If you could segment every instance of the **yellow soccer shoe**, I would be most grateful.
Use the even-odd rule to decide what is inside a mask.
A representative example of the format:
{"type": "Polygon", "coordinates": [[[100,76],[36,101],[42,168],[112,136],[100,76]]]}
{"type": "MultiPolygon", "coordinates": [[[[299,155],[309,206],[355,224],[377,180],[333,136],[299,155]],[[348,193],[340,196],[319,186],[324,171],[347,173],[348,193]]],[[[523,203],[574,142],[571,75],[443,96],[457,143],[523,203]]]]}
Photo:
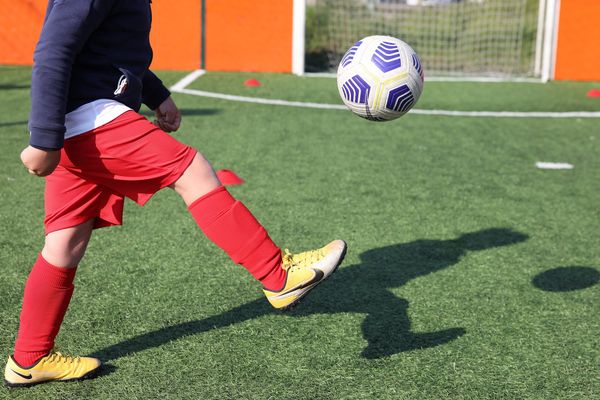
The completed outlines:
{"type": "Polygon", "coordinates": [[[286,281],[283,289],[277,292],[264,289],[263,290],[268,300],[273,307],[284,311],[294,306],[311,290],[328,277],[337,269],[342,262],[346,253],[347,245],[343,240],[336,240],[319,249],[295,254],[291,253],[286,249],[282,259],[282,267],[286,272],[286,281]]]}
{"type": "Polygon", "coordinates": [[[88,357],[74,357],[63,355],[59,352],[53,351],[30,367],[24,368],[17,364],[10,355],[6,365],[4,380],[7,387],[23,387],[51,381],[77,381],[92,377],[97,373],[101,365],[100,359],[88,357]]]}

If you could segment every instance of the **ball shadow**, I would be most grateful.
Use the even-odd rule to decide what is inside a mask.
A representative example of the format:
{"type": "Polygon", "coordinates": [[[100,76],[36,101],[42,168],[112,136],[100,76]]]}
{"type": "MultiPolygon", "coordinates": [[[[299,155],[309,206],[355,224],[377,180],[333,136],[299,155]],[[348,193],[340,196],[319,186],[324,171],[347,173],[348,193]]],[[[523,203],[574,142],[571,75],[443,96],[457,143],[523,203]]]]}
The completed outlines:
{"type": "Polygon", "coordinates": [[[539,289],[551,292],[564,292],[585,289],[596,285],[600,280],[600,272],[594,268],[585,266],[570,266],[568,267],[559,267],[545,271],[539,274],[532,279],[532,284],[539,289]]]}

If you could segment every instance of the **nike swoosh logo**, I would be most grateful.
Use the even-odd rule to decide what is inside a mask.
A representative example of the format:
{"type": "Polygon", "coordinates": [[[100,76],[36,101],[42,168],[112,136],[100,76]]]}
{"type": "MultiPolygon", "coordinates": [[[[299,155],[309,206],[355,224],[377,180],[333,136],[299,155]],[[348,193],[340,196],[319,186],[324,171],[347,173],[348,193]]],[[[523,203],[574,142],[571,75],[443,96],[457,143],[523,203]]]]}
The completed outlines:
{"type": "Polygon", "coordinates": [[[32,379],[32,375],[31,374],[27,375],[24,375],[16,371],[11,369],[12,371],[13,372],[19,376],[25,379],[28,379],[26,380],[32,379]]]}
{"type": "Polygon", "coordinates": [[[314,278],[310,280],[310,281],[303,284],[300,288],[303,288],[311,285],[323,279],[324,274],[321,270],[317,269],[312,269],[315,274],[314,278]]]}
{"type": "Polygon", "coordinates": [[[297,291],[308,287],[313,286],[319,282],[323,279],[324,274],[321,270],[310,268],[315,273],[314,277],[308,281],[301,284],[301,285],[297,286],[283,294],[277,296],[273,296],[272,299],[277,300],[283,299],[290,296],[295,295],[297,291]]]}

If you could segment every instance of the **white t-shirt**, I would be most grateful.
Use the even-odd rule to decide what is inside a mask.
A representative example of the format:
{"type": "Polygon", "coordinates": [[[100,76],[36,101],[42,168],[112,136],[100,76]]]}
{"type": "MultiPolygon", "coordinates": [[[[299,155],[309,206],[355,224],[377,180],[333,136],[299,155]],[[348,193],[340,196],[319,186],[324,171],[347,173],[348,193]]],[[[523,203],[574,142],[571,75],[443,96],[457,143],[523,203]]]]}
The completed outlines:
{"type": "Polygon", "coordinates": [[[85,104],[66,114],[65,119],[65,125],[66,129],[65,140],[87,132],[104,125],[112,121],[124,113],[132,109],[117,101],[106,99],[99,99],[85,104]]]}

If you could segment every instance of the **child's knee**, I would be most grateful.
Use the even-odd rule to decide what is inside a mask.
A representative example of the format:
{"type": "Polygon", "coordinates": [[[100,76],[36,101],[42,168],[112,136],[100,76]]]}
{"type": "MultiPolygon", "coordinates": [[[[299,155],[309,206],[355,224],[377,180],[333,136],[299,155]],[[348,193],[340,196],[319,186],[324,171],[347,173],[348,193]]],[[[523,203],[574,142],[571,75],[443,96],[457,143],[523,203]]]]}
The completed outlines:
{"type": "Polygon", "coordinates": [[[193,168],[195,173],[199,174],[214,175],[214,171],[212,166],[208,160],[199,152],[197,152],[195,157],[192,162],[190,166],[193,168]]]}
{"type": "Polygon", "coordinates": [[[188,205],[196,199],[201,196],[222,185],[217,177],[215,172],[208,160],[202,154],[198,152],[191,163],[179,179],[170,187],[180,194],[188,205]]]}
{"type": "Polygon", "coordinates": [[[51,264],[58,267],[72,268],[78,265],[84,255],[90,238],[93,225],[93,220],[75,227],[69,228],[54,232],[49,233],[46,237],[45,243],[42,252],[42,256],[51,264]]]}

